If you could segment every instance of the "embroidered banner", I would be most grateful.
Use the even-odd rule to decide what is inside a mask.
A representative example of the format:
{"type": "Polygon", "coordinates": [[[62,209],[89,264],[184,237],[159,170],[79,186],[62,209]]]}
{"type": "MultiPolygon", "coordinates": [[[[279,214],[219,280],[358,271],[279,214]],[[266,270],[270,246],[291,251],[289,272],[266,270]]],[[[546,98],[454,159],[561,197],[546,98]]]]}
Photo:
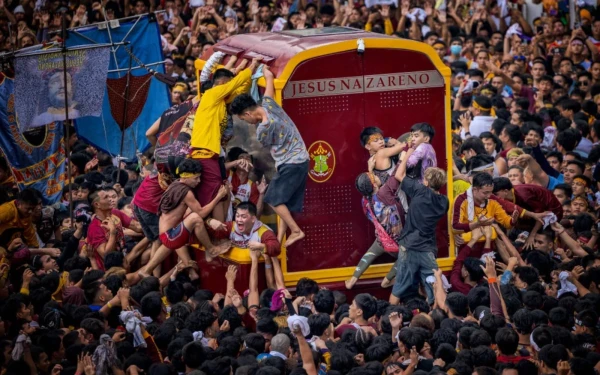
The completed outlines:
{"type": "Polygon", "coordinates": [[[33,127],[45,125],[55,121],[64,121],[66,117],[65,101],[68,101],[68,119],[75,119],[86,116],[100,116],[102,109],[102,100],[106,83],[110,53],[110,48],[106,46],[97,48],[73,50],[66,53],[66,74],[67,81],[65,90],[65,82],[63,53],[56,49],[45,52],[36,52],[30,55],[16,57],[15,66],[15,107],[21,130],[26,131],[33,127]]]}
{"type": "Polygon", "coordinates": [[[65,151],[63,135],[63,123],[58,121],[22,133],[16,116],[15,107],[14,80],[0,73],[0,148],[11,168],[12,173],[18,185],[19,189],[32,188],[41,192],[44,199],[44,204],[52,204],[60,201],[66,177],[65,162],[65,151]]]}

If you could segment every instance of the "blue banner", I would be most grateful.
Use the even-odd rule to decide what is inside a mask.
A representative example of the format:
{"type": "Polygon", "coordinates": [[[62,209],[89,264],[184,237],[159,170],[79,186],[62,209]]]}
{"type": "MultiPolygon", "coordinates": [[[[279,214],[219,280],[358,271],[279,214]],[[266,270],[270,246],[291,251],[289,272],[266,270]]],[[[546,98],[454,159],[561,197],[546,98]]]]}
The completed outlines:
{"type": "MultiPolygon", "coordinates": [[[[127,69],[130,63],[130,57],[123,46],[114,46],[110,57],[109,70],[125,69],[124,71],[109,73],[103,101],[102,113],[101,117],[83,117],[75,121],[78,136],[87,142],[113,155],[118,155],[120,151],[123,126],[125,135],[122,156],[131,159],[135,157],[137,151],[144,152],[150,145],[145,135],[148,128],[171,106],[169,88],[155,78],[145,69],[134,69],[129,78],[130,84],[127,114],[124,117],[125,99],[125,88],[127,81],[127,69]]],[[[163,64],[153,65],[163,60],[158,24],[148,15],[125,21],[120,21],[119,27],[113,28],[108,25],[103,29],[98,29],[97,25],[70,30],[67,42],[67,46],[89,45],[99,43],[112,43],[129,42],[126,46],[140,61],[159,73],[165,73],[163,64]]],[[[138,67],[137,63],[134,59],[131,63],[133,67],[138,67]]]]}
{"type": "Polygon", "coordinates": [[[41,192],[44,198],[44,204],[52,204],[60,201],[66,176],[65,163],[65,148],[63,136],[63,123],[57,121],[25,133],[21,133],[15,110],[14,82],[12,78],[7,77],[0,73],[0,148],[10,167],[19,189],[32,188],[41,192]]]}

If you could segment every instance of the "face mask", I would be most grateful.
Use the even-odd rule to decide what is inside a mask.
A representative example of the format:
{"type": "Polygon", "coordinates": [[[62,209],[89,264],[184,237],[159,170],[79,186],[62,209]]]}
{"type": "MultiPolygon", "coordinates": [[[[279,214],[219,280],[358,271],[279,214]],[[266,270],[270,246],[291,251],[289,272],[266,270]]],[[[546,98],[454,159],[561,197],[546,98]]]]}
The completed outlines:
{"type": "Polygon", "coordinates": [[[462,50],[462,46],[458,45],[452,45],[450,48],[451,54],[455,55],[459,55],[460,54],[462,50]]]}

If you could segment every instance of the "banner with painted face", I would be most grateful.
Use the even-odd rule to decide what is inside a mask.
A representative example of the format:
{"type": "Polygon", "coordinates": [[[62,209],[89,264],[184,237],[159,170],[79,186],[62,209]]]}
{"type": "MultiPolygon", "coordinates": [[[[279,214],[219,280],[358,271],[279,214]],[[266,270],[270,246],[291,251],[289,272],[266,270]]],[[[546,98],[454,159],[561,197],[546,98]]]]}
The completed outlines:
{"type": "Polygon", "coordinates": [[[52,204],[60,201],[66,177],[65,162],[65,146],[63,136],[63,123],[58,121],[21,133],[15,109],[15,87],[13,79],[0,73],[0,153],[6,158],[19,189],[32,188],[42,193],[44,204],[52,204]]]}
{"type": "Polygon", "coordinates": [[[55,49],[16,57],[15,66],[15,106],[16,112],[22,132],[38,126],[42,126],[57,121],[65,121],[67,114],[69,119],[75,119],[86,116],[100,116],[102,109],[102,101],[106,84],[110,54],[109,46],[87,49],[74,49],[66,53],[66,78],[64,72],[65,63],[62,51],[55,49]]]}

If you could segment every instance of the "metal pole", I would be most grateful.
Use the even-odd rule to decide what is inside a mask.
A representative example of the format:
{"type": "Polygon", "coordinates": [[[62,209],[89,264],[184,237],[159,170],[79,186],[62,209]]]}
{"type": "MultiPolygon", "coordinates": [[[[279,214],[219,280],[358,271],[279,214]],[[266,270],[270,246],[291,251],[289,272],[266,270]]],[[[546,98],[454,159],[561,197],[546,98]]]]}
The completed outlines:
{"type": "MultiPolygon", "coordinates": [[[[132,63],[132,58],[130,54],[129,59],[129,66],[127,74],[126,84],[124,96],[124,107],[122,123],[123,130],[122,131],[122,137],[120,146],[120,150],[119,157],[121,157],[123,153],[124,141],[126,129],[126,124],[129,98],[130,82],[132,63]]],[[[121,159],[119,159],[119,169],[121,169],[121,159]]]]}
{"type": "MultiPolygon", "coordinates": [[[[66,139],[65,143],[66,149],[66,154],[67,158],[70,158],[70,147],[69,143],[70,137],[69,114],[68,91],[67,57],[67,50],[66,41],[67,37],[66,18],[66,12],[63,12],[62,17],[62,34],[63,44],[62,48],[63,62],[64,95],[65,103],[65,125],[66,139]]],[[[69,186],[69,215],[71,223],[71,227],[73,227],[73,208],[72,189],[70,164],[70,160],[67,166],[67,174],[69,186]]]]}

